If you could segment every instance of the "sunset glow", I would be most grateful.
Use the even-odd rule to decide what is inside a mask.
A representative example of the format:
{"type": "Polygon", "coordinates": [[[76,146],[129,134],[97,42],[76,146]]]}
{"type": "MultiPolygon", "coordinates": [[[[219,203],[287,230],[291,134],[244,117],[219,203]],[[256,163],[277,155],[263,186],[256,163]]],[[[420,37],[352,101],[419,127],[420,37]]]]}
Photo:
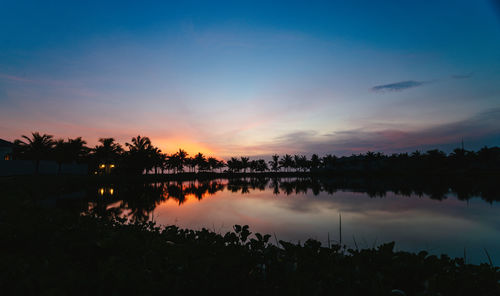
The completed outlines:
{"type": "Polygon", "coordinates": [[[463,139],[468,149],[500,145],[500,18],[491,0],[407,4],[396,1],[375,3],[318,2],[314,5],[306,2],[224,2],[218,5],[201,2],[140,4],[109,1],[105,4],[89,1],[80,3],[15,1],[4,3],[0,15],[0,119],[1,137],[11,141],[33,131],[50,134],[58,138],[82,136],[92,147],[102,137],[113,137],[123,144],[138,135],[147,136],[166,153],[183,148],[191,154],[199,152],[226,158],[233,155],[268,156],[274,153],[333,154],[343,155],[374,150],[387,153],[439,148],[450,152],[463,139]]]}

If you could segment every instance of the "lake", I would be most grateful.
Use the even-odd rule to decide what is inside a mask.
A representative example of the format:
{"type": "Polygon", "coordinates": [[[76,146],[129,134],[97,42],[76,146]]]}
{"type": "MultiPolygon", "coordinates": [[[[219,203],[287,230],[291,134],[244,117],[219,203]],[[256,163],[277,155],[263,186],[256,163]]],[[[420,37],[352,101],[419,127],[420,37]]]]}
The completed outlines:
{"type": "Polygon", "coordinates": [[[222,234],[231,230],[234,224],[249,225],[252,232],[273,234],[272,241],[279,240],[302,242],[311,237],[325,244],[341,242],[351,248],[368,248],[395,240],[397,250],[414,251],[424,250],[437,255],[444,253],[454,257],[465,257],[468,263],[488,262],[487,252],[497,266],[500,261],[500,209],[495,186],[478,187],[462,182],[452,185],[439,180],[420,182],[367,180],[359,179],[325,179],[315,180],[308,178],[248,178],[243,179],[222,179],[199,181],[173,181],[144,184],[140,183],[130,183],[117,185],[109,184],[87,189],[85,202],[87,210],[98,215],[114,215],[136,220],[152,220],[161,225],[177,225],[183,228],[197,229],[206,228],[222,234]]]}

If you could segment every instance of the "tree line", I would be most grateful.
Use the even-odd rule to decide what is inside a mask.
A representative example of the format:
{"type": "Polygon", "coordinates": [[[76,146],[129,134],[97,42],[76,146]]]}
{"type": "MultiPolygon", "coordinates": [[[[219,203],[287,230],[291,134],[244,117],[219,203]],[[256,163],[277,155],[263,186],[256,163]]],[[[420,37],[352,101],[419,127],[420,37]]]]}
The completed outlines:
{"type": "Polygon", "coordinates": [[[257,159],[252,160],[248,157],[232,157],[227,161],[199,153],[191,157],[185,150],[181,149],[172,154],[164,153],[158,147],[154,146],[149,138],[140,136],[134,137],[123,146],[116,142],[114,138],[99,138],[99,144],[93,147],[86,146],[87,142],[80,137],[72,139],[56,139],[51,135],[33,132],[30,137],[25,135],[14,141],[13,158],[34,160],[36,173],[38,173],[41,160],[51,160],[58,163],[60,173],[63,163],[87,163],[92,170],[97,173],[100,168],[109,169],[112,165],[114,173],[129,174],[141,174],[146,173],[163,174],[167,173],[174,174],[185,172],[191,173],[200,172],[258,173],[271,172],[303,172],[368,171],[388,171],[429,170],[436,171],[459,170],[496,170],[500,169],[500,147],[484,147],[477,151],[472,151],[461,148],[457,148],[448,154],[438,149],[429,150],[425,152],[417,151],[410,153],[396,153],[389,155],[381,153],[370,152],[339,157],[332,154],[328,154],[322,157],[314,153],[309,159],[306,155],[275,154],[271,156],[271,160],[257,159]]]}

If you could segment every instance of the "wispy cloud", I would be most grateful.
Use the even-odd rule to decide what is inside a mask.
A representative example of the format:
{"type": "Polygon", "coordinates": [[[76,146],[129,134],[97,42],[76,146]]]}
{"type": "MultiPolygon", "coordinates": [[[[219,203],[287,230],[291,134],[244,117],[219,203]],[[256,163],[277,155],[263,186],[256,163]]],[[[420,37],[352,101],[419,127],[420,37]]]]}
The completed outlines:
{"type": "Polygon", "coordinates": [[[0,73],[0,79],[3,79],[11,81],[20,82],[24,82],[33,83],[37,81],[29,79],[23,77],[11,75],[0,73]]]}
{"type": "Polygon", "coordinates": [[[21,85],[24,91],[29,90],[31,86],[41,87],[45,87],[45,88],[69,95],[72,97],[78,96],[83,97],[96,97],[100,95],[97,92],[91,89],[83,87],[81,84],[68,81],[50,79],[36,78],[27,78],[23,76],[19,76],[2,73],[0,73],[0,81],[6,81],[14,84],[21,85]]]}
{"type": "Polygon", "coordinates": [[[271,151],[283,151],[287,153],[318,153],[322,154],[333,153],[340,155],[348,155],[354,153],[363,153],[369,151],[379,151],[387,153],[407,151],[413,151],[417,149],[445,148],[458,143],[463,138],[467,141],[477,143],[481,145],[496,145],[500,143],[485,143],[485,139],[500,138],[500,108],[493,108],[475,115],[467,119],[434,126],[418,130],[404,130],[399,128],[375,130],[359,129],[338,131],[327,134],[319,134],[314,131],[297,131],[280,136],[275,139],[275,143],[261,146],[260,149],[271,151]]]}
{"type": "Polygon", "coordinates": [[[460,74],[452,75],[451,77],[454,79],[467,79],[472,77],[473,75],[472,71],[471,73],[464,74],[460,74]]]}
{"type": "Polygon", "coordinates": [[[27,78],[24,76],[19,76],[2,73],[0,73],[0,80],[5,80],[13,82],[22,83],[32,84],[43,85],[61,87],[67,86],[69,84],[65,82],[58,80],[43,79],[35,78],[27,78]]]}
{"type": "Polygon", "coordinates": [[[410,88],[419,87],[429,82],[422,81],[408,80],[409,81],[404,81],[393,83],[381,85],[378,85],[371,88],[372,91],[377,92],[384,92],[388,91],[388,92],[405,90],[410,88]]]}

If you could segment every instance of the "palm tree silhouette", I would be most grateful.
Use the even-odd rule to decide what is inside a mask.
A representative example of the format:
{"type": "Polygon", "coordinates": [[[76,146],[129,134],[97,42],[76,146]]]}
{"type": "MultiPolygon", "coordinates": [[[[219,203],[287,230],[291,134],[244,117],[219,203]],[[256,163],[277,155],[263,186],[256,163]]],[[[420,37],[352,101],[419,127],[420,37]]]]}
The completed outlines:
{"type": "Polygon", "coordinates": [[[186,157],[187,159],[188,154],[185,150],[181,149],[178,149],[180,150],[176,153],[178,157],[179,162],[178,165],[178,170],[183,171],[183,168],[186,162],[186,157]]]}
{"type": "Polygon", "coordinates": [[[313,169],[313,170],[318,168],[321,164],[321,162],[318,155],[317,154],[313,154],[311,157],[310,164],[311,169],[313,169]]]}
{"type": "Polygon", "coordinates": [[[279,169],[279,155],[275,154],[273,155],[272,156],[272,160],[268,162],[270,166],[272,171],[277,172],[279,169]]]}
{"type": "Polygon", "coordinates": [[[322,166],[325,168],[332,169],[335,167],[337,159],[337,157],[333,155],[329,154],[328,154],[322,158],[322,166]]]}
{"type": "Polygon", "coordinates": [[[240,160],[234,157],[231,157],[231,159],[227,161],[227,166],[229,170],[229,171],[234,172],[239,172],[242,167],[241,162],[240,160]]]}
{"type": "Polygon", "coordinates": [[[257,159],[256,170],[259,172],[264,172],[269,170],[268,166],[267,165],[267,164],[264,159],[259,159],[258,161],[257,159]]]}
{"type": "Polygon", "coordinates": [[[100,145],[96,145],[93,149],[93,155],[99,160],[107,164],[109,162],[116,161],[117,159],[124,151],[122,147],[119,143],[116,143],[114,138],[101,138],[97,141],[99,141],[100,145]]]}
{"type": "Polygon", "coordinates": [[[145,170],[146,172],[153,168],[154,164],[154,160],[153,158],[154,152],[154,148],[151,143],[150,139],[147,137],[141,137],[139,134],[136,138],[132,138],[131,143],[124,143],[129,149],[128,154],[128,158],[129,164],[133,171],[138,174],[142,174],[145,170]]]}
{"type": "Polygon", "coordinates": [[[239,158],[241,159],[241,166],[244,172],[245,174],[246,172],[246,170],[249,166],[249,158],[247,157],[243,157],[239,158]]]}
{"type": "Polygon", "coordinates": [[[149,138],[147,137],[142,137],[139,135],[136,137],[131,139],[132,143],[125,143],[125,144],[129,149],[131,151],[146,151],[150,149],[151,149],[151,142],[149,138]]]}
{"type": "Polygon", "coordinates": [[[295,171],[301,171],[299,170],[306,171],[309,165],[307,158],[305,155],[294,155],[292,167],[296,168],[295,169],[295,171]]]}
{"type": "Polygon", "coordinates": [[[205,156],[201,153],[195,154],[194,161],[198,169],[198,172],[203,171],[207,166],[207,162],[205,156]]]}
{"type": "Polygon", "coordinates": [[[15,140],[14,144],[20,147],[20,150],[30,159],[35,160],[35,174],[39,173],[40,160],[48,157],[50,152],[54,145],[53,136],[45,134],[42,135],[38,132],[32,132],[32,138],[24,135],[21,136],[27,141],[15,140]]]}
{"type": "Polygon", "coordinates": [[[221,173],[223,168],[226,166],[227,166],[227,165],[224,160],[218,160],[215,168],[220,170],[218,171],[221,173]]]}
{"type": "Polygon", "coordinates": [[[187,157],[185,160],[185,165],[190,169],[187,171],[191,172],[195,172],[196,164],[195,159],[191,157],[187,157]]]}
{"type": "Polygon", "coordinates": [[[158,169],[161,168],[162,168],[165,156],[164,155],[160,149],[156,147],[153,147],[150,152],[152,160],[153,168],[154,166],[154,171],[157,176],[158,173],[158,169]]]}
{"type": "Polygon", "coordinates": [[[209,169],[213,172],[213,170],[218,168],[219,162],[216,158],[212,157],[209,157],[207,160],[208,165],[209,169]]]}
{"type": "Polygon", "coordinates": [[[97,164],[104,164],[105,168],[109,168],[110,171],[110,165],[115,165],[121,157],[123,155],[124,151],[122,147],[119,143],[116,143],[114,138],[101,138],[98,140],[100,144],[91,149],[92,154],[91,154],[97,164]]]}
{"type": "Polygon", "coordinates": [[[74,139],[68,139],[68,150],[70,161],[79,161],[86,158],[90,150],[89,148],[85,146],[88,143],[81,138],[83,137],[78,137],[74,139]]]}
{"type": "Polygon", "coordinates": [[[287,154],[285,154],[279,162],[280,166],[285,168],[288,173],[289,171],[289,167],[290,169],[293,165],[293,159],[291,155],[287,154]]]}
{"type": "Polygon", "coordinates": [[[257,160],[253,160],[249,162],[249,164],[250,172],[253,173],[257,170],[258,164],[257,160]]]}
{"type": "Polygon", "coordinates": [[[58,174],[61,174],[62,166],[63,163],[67,161],[68,157],[67,156],[67,143],[63,140],[65,139],[59,139],[55,141],[54,140],[54,144],[52,153],[56,162],[57,162],[58,166],[58,174]]]}
{"type": "Polygon", "coordinates": [[[55,159],[58,164],[58,174],[61,174],[62,163],[69,163],[75,161],[79,161],[85,159],[89,151],[89,149],[85,146],[86,142],[80,137],[74,139],[70,139],[66,142],[62,139],[54,141],[52,153],[55,159]]]}

